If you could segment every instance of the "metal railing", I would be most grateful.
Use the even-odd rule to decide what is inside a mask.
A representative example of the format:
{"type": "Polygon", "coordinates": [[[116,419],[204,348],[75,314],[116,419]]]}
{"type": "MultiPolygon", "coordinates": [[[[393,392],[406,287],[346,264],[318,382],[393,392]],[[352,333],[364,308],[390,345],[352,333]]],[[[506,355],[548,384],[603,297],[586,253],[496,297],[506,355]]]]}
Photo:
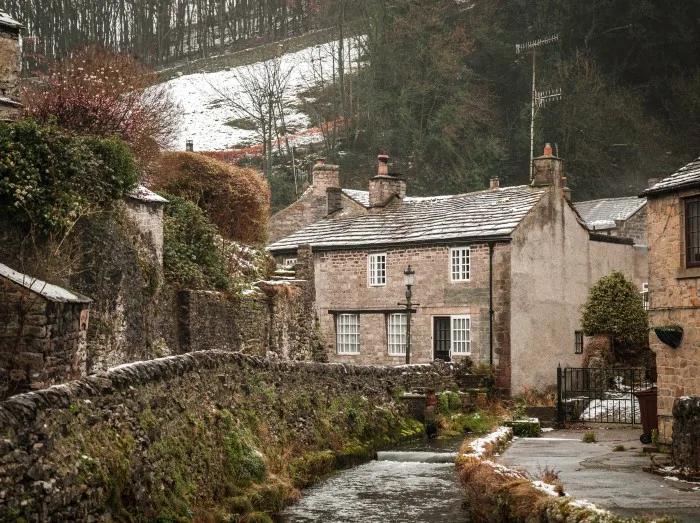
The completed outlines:
{"type": "Polygon", "coordinates": [[[557,418],[560,422],[569,421],[604,423],[639,424],[641,420],[638,402],[633,393],[653,387],[653,383],[647,379],[645,369],[641,368],[565,368],[557,367],[557,418]]]}

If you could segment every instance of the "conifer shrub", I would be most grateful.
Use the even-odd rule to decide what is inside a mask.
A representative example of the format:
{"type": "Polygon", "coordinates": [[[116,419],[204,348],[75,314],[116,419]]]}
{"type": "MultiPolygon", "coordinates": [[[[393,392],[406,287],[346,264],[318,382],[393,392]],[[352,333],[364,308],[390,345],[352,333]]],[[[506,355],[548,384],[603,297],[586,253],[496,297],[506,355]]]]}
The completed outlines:
{"type": "Polygon", "coordinates": [[[16,122],[0,122],[0,214],[3,219],[42,234],[61,234],[67,231],[82,217],[95,212],[110,201],[121,198],[137,183],[138,176],[131,150],[124,142],[116,138],[102,138],[71,135],[53,125],[40,125],[30,119],[16,122]]]}
{"type": "Polygon", "coordinates": [[[254,170],[233,166],[199,154],[186,152],[164,153],[161,158],[153,181],[156,188],[176,196],[190,200],[206,212],[222,236],[228,239],[248,244],[258,244],[266,242],[270,195],[269,186],[261,174],[254,170]]]}
{"type": "Polygon", "coordinates": [[[615,271],[597,281],[590,289],[588,299],[584,307],[581,322],[584,334],[588,336],[603,335],[607,336],[613,341],[613,350],[617,359],[628,359],[634,355],[635,351],[642,351],[648,347],[648,318],[647,313],[644,309],[642,297],[634,283],[627,279],[623,273],[615,271]]]}

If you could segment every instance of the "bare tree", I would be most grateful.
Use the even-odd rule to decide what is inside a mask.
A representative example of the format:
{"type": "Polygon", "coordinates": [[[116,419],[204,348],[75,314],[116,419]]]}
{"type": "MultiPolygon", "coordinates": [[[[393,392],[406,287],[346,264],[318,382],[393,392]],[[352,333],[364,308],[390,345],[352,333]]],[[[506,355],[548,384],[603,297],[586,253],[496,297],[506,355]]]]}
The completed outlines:
{"type": "Polygon", "coordinates": [[[289,155],[289,145],[286,139],[286,124],[284,118],[284,111],[287,106],[288,83],[292,68],[283,64],[282,58],[279,56],[274,59],[235,69],[228,84],[214,83],[206,79],[208,84],[239,117],[248,117],[256,122],[257,132],[263,144],[263,156],[264,162],[263,169],[268,179],[271,175],[272,157],[275,141],[280,144],[280,132],[285,136],[285,144],[289,155]]]}

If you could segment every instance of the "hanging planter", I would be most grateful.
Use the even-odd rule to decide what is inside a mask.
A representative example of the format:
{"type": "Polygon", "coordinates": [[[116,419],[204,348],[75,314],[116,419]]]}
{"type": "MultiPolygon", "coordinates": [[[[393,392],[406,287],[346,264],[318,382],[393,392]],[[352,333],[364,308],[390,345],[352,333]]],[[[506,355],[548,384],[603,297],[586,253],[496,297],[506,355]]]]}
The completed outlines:
{"type": "Polygon", "coordinates": [[[661,342],[673,348],[679,347],[681,343],[683,335],[683,328],[679,325],[671,325],[654,328],[656,335],[661,342]]]}

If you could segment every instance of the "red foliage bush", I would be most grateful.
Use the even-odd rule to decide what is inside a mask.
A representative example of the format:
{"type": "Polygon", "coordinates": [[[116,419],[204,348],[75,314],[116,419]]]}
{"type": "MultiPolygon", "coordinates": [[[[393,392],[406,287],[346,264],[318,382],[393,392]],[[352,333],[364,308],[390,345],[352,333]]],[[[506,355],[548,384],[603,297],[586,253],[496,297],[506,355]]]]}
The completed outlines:
{"type": "Polygon", "coordinates": [[[265,179],[255,170],[233,166],[197,153],[175,152],[162,154],[152,180],[154,188],[192,201],[207,212],[223,237],[248,244],[258,244],[266,242],[270,200],[270,189],[265,179]]]}
{"type": "Polygon", "coordinates": [[[100,136],[117,136],[131,145],[143,167],[147,166],[172,139],[178,123],[179,109],[170,96],[165,86],[158,85],[158,78],[151,68],[129,54],[116,54],[98,46],[90,46],[76,52],[62,60],[49,64],[47,74],[38,74],[38,81],[27,84],[22,91],[25,115],[44,123],[51,121],[63,128],[82,134],[90,134],[100,136]]]}

